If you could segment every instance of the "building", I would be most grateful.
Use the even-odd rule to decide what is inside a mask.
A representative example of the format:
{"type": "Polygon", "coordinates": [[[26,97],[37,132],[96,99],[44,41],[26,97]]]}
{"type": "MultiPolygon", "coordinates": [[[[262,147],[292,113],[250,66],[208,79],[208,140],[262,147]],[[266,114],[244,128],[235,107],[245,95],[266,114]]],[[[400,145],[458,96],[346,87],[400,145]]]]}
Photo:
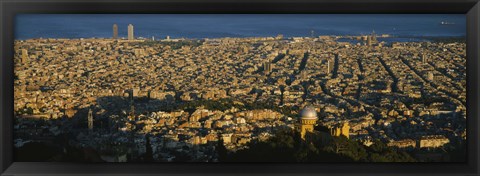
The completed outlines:
{"type": "Polygon", "coordinates": [[[349,138],[350,135],[349,130],[350,132],[350,127],[348,122],[345,122],[329,127],[330,131],[332,136],[342,136],[342,135],[348,138],[349,138]]]}
{"type": "Polygon", "coordinates": [[[88,114],[88,129],[91,130],[93,129],[93,114],[92,109],[89,109],[88,114]]]}
{"type": "Polygon", "coordinates": [[[75,114],[76,112],[77,114],[77,111],[71,108],[65,110],[65,114],[68,118],[72,118],[75,114]]]}
{"type": "Polygon", "coordinates": [[[282,34],[278,34],[275,38],[275,39],[280,40],[282,40],[284,36],[282,34]]]}
{"type": "Polygon", "coordinates": [[[375,31],[373,30],[371,35],[372,39],[373,42],[377,42],[377,37],[375,31]]]}
{"type": "Polygon", "coordinates": [[[25,49],[21,49],[21,63],[26,63],[28,60],[29,54],[28,56],[28,51],[25,49]]]}
{"type": "MultiPolygon", "coordinates": [[[[140,91],[140,89],[138,88],[131,88],[133,89],[129,89],[125,91],[126,95],[127,93],[128,95],[129,100],[133,101],[134,97],[139,97],[140,91]]],[[[135,52],[137,51],[133,52],[136,54],[134,55],[141,54],[143,53],[139,52],[135,52]]]]}
{"type": "Polygon", "coordinates": [[[128,27],[128,40],[134,40],[134,26],[131,24],[129,24],[128,27]]]}
{"type": "Polygon", "coordinates": [[[449,139],[444,136],[440,135],[432,135],[428,136],[422,136],[418,141],[418,148],[436,148],[441,147],[450,142],[449,139]]]}
{"type": "Polygon", "coordinates": [[[421,59],[422,57],[422,63],[425,64],[428,62],[428,58],[426,54],[422,54],[421,59]]]}
{"type": "Polygon", "coordinates": [[[304,141],[305,140],[305,136],[307,133],[313,133],[314,127],[318,119],[316,111],[313,107],[309,106],[307,106],[301,111],[300,116],[298,127],[299,131],[300,130],[301,137],[304,141]]]}
{"type": "Polygon", "coordinates": [[[364,37],[366,41],[366,45],[368,46],[372,46],[373,44],[377,43],[377,37],[375,33],[375,31],[372,31],[371,35],[368,35],[364,37]]]}
{"type": "Polygon", "coordinates": [[[119,38],[118,37],[118,25],[117,24],[113,24],[113,34],[112,38],[115,39],[119,38]]]}
{"type": "Polygon", "coordinates": [[[432,81],[434,81],[434,75],[433,71],[429,71],[427,75],[427,80],[432,81]]]}
{"type": "Polygon", "coordinates": [[[145,55],[145,50],[143,49],[134,49],[134,55],[137,57],[141,57],[145,55]]]}
{"type": "Polygon", "coordinates": [[[335,63],[330,60],[328,60],[327,63],[327,74],[332,74],[332,73],[334,66],[333,64],[335,63]]]}
{"type": "Polygon", "coordinates": [[[264,73],[267,74],[271,73],[273,69],[273,67],[272,63],[266,62],[264,64],[264,73]]]}
{"type": "Polygon", "coordinates": [[[138,88],[133,88],[132,91],[132,96],[134,97],[138,97],[140,92],[140,89],[138,88]]]}
{"type": "Polygon", "coordinates": [[[224,144],[228,144],[232,143],[232,138],[233,134],[232,133],[228,133],[226,134],[221,134],[222,139],[224,144]]]}
{"type": "Polygon", "coordinates": [[[416,146],[416,142],[414,140],[410,139],[402,139],[404,140],[391,141],[386,145],[390,147],[405,148],[415,148],[416,146]]]}
{"type": "Polygon", "coordinates": [[[372,36],[367,36],[366,46],[367,44],[367,46],[371,46],[372,44],[372,36]]]}

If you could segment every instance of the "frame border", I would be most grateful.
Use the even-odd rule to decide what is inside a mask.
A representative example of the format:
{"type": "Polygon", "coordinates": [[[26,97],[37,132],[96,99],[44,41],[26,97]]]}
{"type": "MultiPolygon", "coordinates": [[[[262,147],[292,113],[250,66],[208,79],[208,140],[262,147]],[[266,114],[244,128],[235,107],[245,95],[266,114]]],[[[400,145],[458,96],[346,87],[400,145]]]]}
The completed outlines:
{"type": "Polygon", "coordinates": [[[1,15],[0,26],[0,45],[2,49],[0,63],[0,79],[2,86],[0,90],[1,105],[0,110],[0,173],[5,176],[16,175],[152,175],[160,174],[167,175],[298,175],[419,175],[479,175],[479,149],[480,143],[479,136],[478,105],[480,101],[479,86],[480,64],[479,60],[480,37],[480,5],[479,0],[338,0],[246,0],[241,2],[236,0],[143,0],[137,1],[127,0],[0,0],[0,9],[1,15]],[[212,164],[202,163],[98,163],[77,163],[13,162],[13,121],[13,62],[14,16],[19,13],[175,13],[322,13],[416,13],[420,14],[437,13],[455,13],[466,14],[467,22],[467,123],[468,162],[464,163],[414,163],[410,164],[394,163],[216,163],[212,164]]]}

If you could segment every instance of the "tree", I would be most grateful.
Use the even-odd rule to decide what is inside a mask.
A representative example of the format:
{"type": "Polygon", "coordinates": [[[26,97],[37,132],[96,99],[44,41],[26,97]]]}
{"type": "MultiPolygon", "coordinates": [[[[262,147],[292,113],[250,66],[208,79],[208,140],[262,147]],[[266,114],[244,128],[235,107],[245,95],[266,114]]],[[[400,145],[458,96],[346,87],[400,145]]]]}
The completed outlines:
{"type": "Polygon", "coordinates": [[[217,142],[216,150],[217,152],[219,161],[228,161],[228,156],[227,158],[228,152],[226,148],[223,143],[224,143],[223,139],[221,137],[217,142]]]}
{"type": "Polygon", "coordinates": [[[55,156],[61,154],[61,150],[57,147],[49,146],[43,143],[39,142],[31,142],[25,144],[21,147],[19,148],[15,148],[15,156],[16,160],[22,161],[35,162],[39,162],[52,161],[55,156]]]}
{"type": "Polygon", "coordinates": [[[153,156],[153,151],[150,143],[150,139],[147,135],[146,138],[146,145],[145,143],[146,147],[145,145],[146,149],[146,152],[144,156],[144,161],[147,162],[152,162],[154,161],[153,156]]]}
{"type": "MultiPolygon", "coordinates": [[[[244,149],[233,153],[228,154],[222,153],[222,161],[247,162],[351,162],[355,161],[360,162],[411,162],[416,161],[411,156],[404,152],[400,152],[393,148],[387,146],[383,143],[378,141],[370,147],[365,146],[359,142],[347,138],[343,136],[334,137],[325,144],[321,136],[314,136],[311,140],[307,141],[302,140],[297,132],[293,130],[281,130],[272,137],[266,141],[254,141],[248,144],[248,149],[244,149]]],[[[321,135],[318,133],[314,133],[310,135],[321,135]]]]}
{"type": "Polygon", "coordinates": [[[416,160],[407,153],[403,151],[397,151],[399,150],[388,146],[382,142],[378,140],[375,140],[373,144],[369,147],[367,147],[367,152],[369,155],[367,159],[367,161],[374,162],[415,162],[416,160]]]}

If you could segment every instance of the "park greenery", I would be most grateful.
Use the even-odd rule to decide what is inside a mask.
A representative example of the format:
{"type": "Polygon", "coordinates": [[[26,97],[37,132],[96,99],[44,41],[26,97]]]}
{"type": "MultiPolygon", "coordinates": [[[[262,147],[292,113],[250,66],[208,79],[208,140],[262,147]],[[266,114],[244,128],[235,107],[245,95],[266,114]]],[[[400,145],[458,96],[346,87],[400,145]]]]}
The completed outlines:
{"type": "Polygon", "coordinates": [[[192,112],[199,107],[202,107],[206,109],[224,111],[229,110],[233,107],[242,110],[269,109],[283,114],[287,116],[295,116],[297,115],[291,112],[297,112],[299,109],[299,107],[293,106],[283,106],[281,107],[273,103],[255,102],[251,103],[247,102],[243,102],[227,98],[223,99],[217,100],[199,100],[184,102],[177,106],[179,107],[173,107],[173,109],[182,109],[188,112],[192,112]]]}
{"type": "MultiPolygon", "coordinates": [[[[321,139],[322,136],[315,137],[310,140],[303,140],[295,130],[282,130],[266,141],[262,141],[252,142],[248,145],[248,149],[241,150],[234,152],[228,152],[222,142],[218,142],[218,148],[219,160],[222,162],[305,162],[415,162],[416,160],[407,153],[385,145],[380,141],[376,141],[370,146],[366,146],[357,141],[350,140],[342,136],[337,137],[331,136],[327,142],[321,139]]],[[[314,133],[310,135],[321,135],[318,133],[314,133]]]]}

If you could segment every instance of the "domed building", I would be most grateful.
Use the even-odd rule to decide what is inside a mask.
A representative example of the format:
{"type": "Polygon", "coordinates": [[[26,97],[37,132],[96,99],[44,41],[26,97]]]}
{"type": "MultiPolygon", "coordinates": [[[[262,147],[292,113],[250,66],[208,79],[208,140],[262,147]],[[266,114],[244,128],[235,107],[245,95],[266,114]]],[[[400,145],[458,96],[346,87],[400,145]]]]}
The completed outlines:
{"type": "Polygon", "coordinates": [[[302,139],[305,140],[305,136],[307,132],[312,133],[313,133],[314,129],[314,126],[318,120],[317,113],[314,107],[310,106],[306,106],[301,112],[300,114],[299,121],[299,129],[301,136],[302,139]]]}

